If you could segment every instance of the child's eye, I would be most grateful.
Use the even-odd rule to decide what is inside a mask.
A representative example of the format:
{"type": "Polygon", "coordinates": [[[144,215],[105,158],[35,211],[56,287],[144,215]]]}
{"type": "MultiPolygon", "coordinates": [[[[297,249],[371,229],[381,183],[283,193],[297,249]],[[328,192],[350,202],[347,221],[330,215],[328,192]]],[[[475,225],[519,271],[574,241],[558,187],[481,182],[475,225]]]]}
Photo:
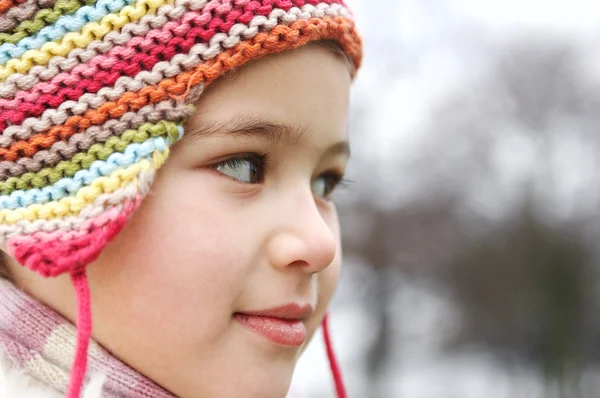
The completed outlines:
{"type": "Polygon", "coordinates": [[[215,165],[214,168],[221,173],[242,183],[256,184],[263,181],[265,157],[257,154],[251,154],[240,157],[227,159],[215,165]]]}
{"type": "MultiPolygon", "coordinates": [[[[254,184],[263,183],[267,159],[267,155],[251,154],[246,154],[224,160],[212,166],[217,171],[241,183],[254,184]]],[[[313,195],[326,199],[328,199],[337,186],[343,181],[343,176],[335,172],[327,172],[314,179],[311,184],[311,188],[313,195]]]]}
{"type": "Polygon", "coordinates": [[[314,195],[323,198],[328,199],[336,187],[343,179],[342,175],[332,172],[328,172],[318,177],[312,182],[311,187],[312,191],[314,195]]]}

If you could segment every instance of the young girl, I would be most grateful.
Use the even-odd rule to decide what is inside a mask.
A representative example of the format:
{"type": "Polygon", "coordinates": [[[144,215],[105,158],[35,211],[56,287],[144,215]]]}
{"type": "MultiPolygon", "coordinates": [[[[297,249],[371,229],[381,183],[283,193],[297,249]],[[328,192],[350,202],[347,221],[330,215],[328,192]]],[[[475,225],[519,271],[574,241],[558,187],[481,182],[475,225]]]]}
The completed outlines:
{"type": "Polygon", "coordinates": [[[349,87],[361,60],[361,41],[344,0],[100,0],[96,1],[0,0],[0,38],[0,236],[4,262],[0,287],[0,397],[95,397],[136,397],[283,398],[287,393],[296,361],[322,322],[338,396],[346,396],[327,334],[326,312],[340,274],[341,256],[339,226],[331,195],[342,178],[350,152],[347,133],[349,87]]]}

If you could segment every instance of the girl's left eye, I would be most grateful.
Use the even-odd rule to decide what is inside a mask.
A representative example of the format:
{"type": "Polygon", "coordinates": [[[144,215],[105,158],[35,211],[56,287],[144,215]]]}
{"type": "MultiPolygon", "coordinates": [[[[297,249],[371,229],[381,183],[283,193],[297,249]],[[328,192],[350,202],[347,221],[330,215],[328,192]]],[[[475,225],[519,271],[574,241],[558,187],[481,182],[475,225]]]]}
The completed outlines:
{"type": "Polygon", "coordinates": [[[227,159],[215,165],[214,168],[221,173],[242,183],[254,184],[261,183],[264,177],[264,170],[265,156],[254,154],[251,154],[240,157],[227,159]]]}
{"type": "Polygon", "coordinates": [[[317,177],[311,184],[311,188],[314,195],[326,199],[328,199],[337,186],[343,179],[341,175],[332,172],[328,172],[317,177]]]}

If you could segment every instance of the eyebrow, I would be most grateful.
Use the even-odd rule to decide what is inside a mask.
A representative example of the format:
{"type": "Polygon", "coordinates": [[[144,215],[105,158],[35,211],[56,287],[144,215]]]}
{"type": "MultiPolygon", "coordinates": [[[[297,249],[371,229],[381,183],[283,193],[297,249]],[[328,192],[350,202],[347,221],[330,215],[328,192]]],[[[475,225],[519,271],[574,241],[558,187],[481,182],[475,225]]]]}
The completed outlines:
{"type": "MultiPolygon", "coordinates": [[[[180,140],[180,145],[186,145],[202,138],[223,135],[228,135],[248,137],[256,137],[278,143],[282,143],[294,146],[301,145],[305,142],[307,137],[306,128],[298,125],[293,125],[285,123],[275,123],[250,115],[245,115],[241,114],[229,120],[188,126],[183,136],[180,140]]],[[[349,141],[340,141],[324,149],[324,155],[332,156],[335,155],[345,155],[349,157],[351,152],[349,141]]]]}

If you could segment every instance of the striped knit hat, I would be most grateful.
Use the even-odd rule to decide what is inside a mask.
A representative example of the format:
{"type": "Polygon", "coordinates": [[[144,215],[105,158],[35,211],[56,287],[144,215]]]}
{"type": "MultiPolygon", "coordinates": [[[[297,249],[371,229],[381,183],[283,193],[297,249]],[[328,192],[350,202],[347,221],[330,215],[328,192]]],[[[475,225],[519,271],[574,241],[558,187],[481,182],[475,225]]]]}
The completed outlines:
{"type": "MultiPolygon", "coordinates": [[[[117,234],[148,192],[156,172],[168,156],[170,146],[184,135],[183,126],[195,109],[194,104],[205,87],[226,72],[265,55],[299,47],[311,41],[327,39],[337,41],[357,70],[361,63],[362,45],[350,12],[342,0],[0,0],[0,238],[10,254],[21,264],[47,277],[70,273],[78,299],[77,323],[78,329],[77,349],[67,397],[78,397],[86,372],[87,348],[91,334],[90,300],[85,268],[117,234]]],[[[345,395],[326,332],[326,340],[339,396],[345,395]]]]}

